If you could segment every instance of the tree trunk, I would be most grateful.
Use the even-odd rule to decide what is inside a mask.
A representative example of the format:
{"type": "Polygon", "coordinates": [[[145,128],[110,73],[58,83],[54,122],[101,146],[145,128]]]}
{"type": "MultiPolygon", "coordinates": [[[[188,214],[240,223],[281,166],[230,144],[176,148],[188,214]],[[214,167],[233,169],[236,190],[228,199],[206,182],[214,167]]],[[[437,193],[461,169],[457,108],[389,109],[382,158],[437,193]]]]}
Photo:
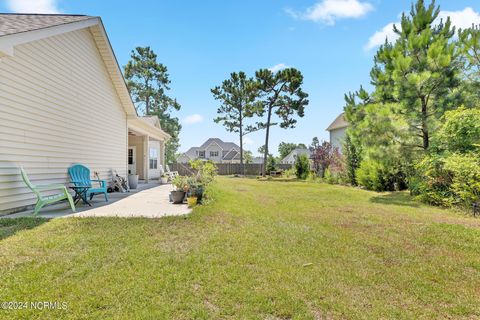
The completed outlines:
{"type": "Polygon", "coordinates": [[[272,108],[269,106],[267,121],[266,126],[266,135],[264,149],[264,158],[262,172],[262,176],[265,177],[266,175],[266,169],[268,154],[268,149],[269,133],[271,117],[272,108]]]}
{"type": "Polygon", "coordinates": [[[241,170],[244,177],[245,175],[245,168],[243,156],[243,129],[242,118],[242,114],[240,110],[239,130],[240,136],[240,158],[241,170]]]}
{"type": "Polygon", "coordinates": [[[422,98],[422,127],[423,145],[423,149],[426,150],[429,148],[429,137],[428,124],[427,122],[428,118],[428,114],[427,103],[425,99],[426,98],[422,98]]]}

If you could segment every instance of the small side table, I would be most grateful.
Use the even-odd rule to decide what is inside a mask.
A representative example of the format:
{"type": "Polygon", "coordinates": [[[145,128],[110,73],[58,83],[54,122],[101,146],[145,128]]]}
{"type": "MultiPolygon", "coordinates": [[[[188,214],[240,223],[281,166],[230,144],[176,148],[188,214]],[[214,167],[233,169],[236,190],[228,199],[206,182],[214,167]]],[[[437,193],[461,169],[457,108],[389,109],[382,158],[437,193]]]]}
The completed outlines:
{"type": "Polygon", "coordinates": [[[80,200],[80,199],[86,204],[90,206],[92,206],[87,199],[87,194],[88,190],[92,187],[88,186],[70,186],[69,188],[75,191],[74,200],[75,206],[80,200]]]}

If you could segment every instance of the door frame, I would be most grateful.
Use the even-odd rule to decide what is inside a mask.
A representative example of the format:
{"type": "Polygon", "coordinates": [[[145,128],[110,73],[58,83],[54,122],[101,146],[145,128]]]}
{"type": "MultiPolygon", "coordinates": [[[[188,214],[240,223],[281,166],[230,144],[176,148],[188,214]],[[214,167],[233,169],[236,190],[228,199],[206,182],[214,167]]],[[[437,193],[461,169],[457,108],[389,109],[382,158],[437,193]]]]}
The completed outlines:
{"type": "Polygon", "coordinates": [[[131,174],[136,175],[137,173],[136,153],[136,146],[128,146],[127,151],[127,159],[128,173],[131,174]],[[129,158],[130,148],[132,151],[132,157],[133,163],[131,164],[129,164],[129,158]]]}

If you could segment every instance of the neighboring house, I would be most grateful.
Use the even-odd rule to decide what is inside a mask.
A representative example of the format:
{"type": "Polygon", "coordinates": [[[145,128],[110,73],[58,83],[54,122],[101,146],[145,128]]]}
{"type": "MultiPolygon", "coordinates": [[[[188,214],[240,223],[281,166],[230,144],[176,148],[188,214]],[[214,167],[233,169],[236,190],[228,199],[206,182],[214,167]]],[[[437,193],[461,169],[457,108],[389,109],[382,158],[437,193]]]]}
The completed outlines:
{"type": "Polygon", "coordinates": [[[299,155],[304,154],[308,156],[309,159],[311,154],[311,152],[307,149],[301,148],[297,148],[293,150],[283,159],[281,161],[282,164],[294,164],[299,155]]]}
{"type": "Polygon", "coordinates": [[[345,138],[346,132],[346,130],[349,125],[347,121],[345,120],[344,113],[342,113],[334,120],[326,130],[329,131],[330,137],[330,144],[341,152],[343,147],[343,143],[345,138]]]}
{"type": "Polygon", "coordinates": [[[216,163],[240,163],[240,148],[237,144],[230,142],[224,142],[218,138],[210,138],[204,143],[199,147],[192,147],[186,152],[182,154],[177,158],[177,162],[182,163],[187,163],[191,160],[199,159],[204,160],[210,160],[216,163]]]}
{"type": "Polygon", "coordinates": [[[111,180],[113,170],[124,177],[129,170],[146,180],[158,176],[158,166],[164,163],[164,145],[169,138],[155,119],[138,117],[113,51],[100,18],[79,15],[19,14],[0,14],[0,214],[19,210],[35,203],[35,196],[24,184],[19,173],[19,167],[23,166],[34,184],[68,183],[67,170],[73,163],[82,163],[98,173],[101,179],[111,180]]]}
{"type": "Polygon", "coordinates": [[[263,164],[263,159],[264,161],[263,157],[254,157],[252,160],[252,164],[263,164]]]}

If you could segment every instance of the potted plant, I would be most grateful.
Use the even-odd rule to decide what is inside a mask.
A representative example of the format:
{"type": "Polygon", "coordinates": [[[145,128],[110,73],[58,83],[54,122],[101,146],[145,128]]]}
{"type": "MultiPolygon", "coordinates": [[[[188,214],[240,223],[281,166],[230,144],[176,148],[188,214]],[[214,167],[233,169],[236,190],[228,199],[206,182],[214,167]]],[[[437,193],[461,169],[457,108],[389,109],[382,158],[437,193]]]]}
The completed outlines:
{"type": "Polygon", "coordinates": [[[168,174],[167,176],[164,172],[160,177],[160,183],[163,184],[167,184],[168,182],[168,174]]]}
{"type": "Polygon", "coordinates": [[[172,182],[172,183],[175,188],[176,189],[171,191],[171,198],[173,203],[175,204],[179,204],[183,203],[185,196],[186,192],[185,190],[186,188],[188,192],[188,186],[187,186],[185,177],[180,176],[176,176],[172,182]]]}

